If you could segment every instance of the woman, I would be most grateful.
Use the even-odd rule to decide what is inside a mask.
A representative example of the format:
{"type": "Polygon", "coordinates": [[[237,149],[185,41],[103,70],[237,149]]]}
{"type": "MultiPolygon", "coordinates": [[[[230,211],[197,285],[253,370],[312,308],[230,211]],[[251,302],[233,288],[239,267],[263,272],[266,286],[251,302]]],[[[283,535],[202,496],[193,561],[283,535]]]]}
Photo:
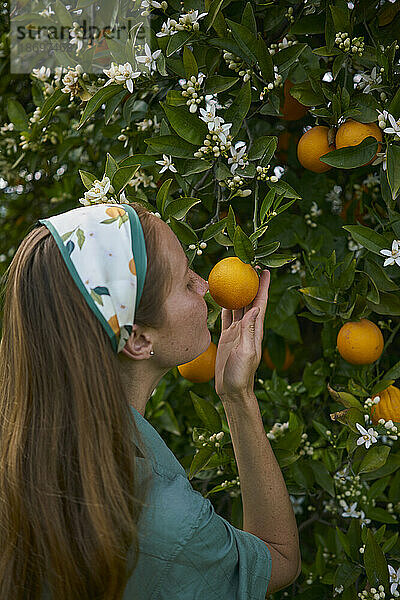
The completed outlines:
{"type": "Polygon", "coordinates": [[[184,250],[168,225],[136,203],[119,205],[105,204],[82,207],[39,221],[21,243],[7,271],[2,338],[0,348],[0,488],[2,492],[0,506],[0,598],[18,600],[84,600],[117,599],[164,600],[260,599],[292,582],[301,571],[296,522],[283,478],[266,436],[253,387],[254,375],[261,358],[261,346],[270,272],[262,272],[259,293],[251,305],[239,311],[222,310],[222,330],[217,352],[215,386],[225,409],[239,471],[243,503],[243,532],[215,513],[211,502],[193,489],[180,463],[144,416],[146,403],[163,375],[174,366],[190,361],[207,349],[210,341],[204,295],[209,285],[188,267],[184,250]]]}

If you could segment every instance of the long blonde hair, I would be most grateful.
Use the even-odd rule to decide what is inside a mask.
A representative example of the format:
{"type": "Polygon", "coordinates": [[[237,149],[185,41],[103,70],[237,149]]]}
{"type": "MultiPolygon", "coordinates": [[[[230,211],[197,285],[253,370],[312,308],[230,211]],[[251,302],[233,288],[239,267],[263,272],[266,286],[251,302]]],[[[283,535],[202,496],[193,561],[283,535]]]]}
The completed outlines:
{"type": "MultiPolygon", "coordinates": [[[[21,242],[2,280],[1,298],[5,295],[0,355],[0,598],[7,600],[40,600],[46,590],[54,600],[121,600],[128,579],[136,567],[139,554],[138,521],[146,499],[148,484],[139,485],[134,461],[144,446],[121,381],[119,357],[114,352],[107,334],[89,307],[72,278],[49,230],[43,225],[31,230],[21,242]]],[[[158,328],[164,318],[162,306],[171,282],[168,264],[163,259],[154,216],[137,203],[131,203],[138,213],[144,232],[148,258],[148,267],[142,298],[134,321],[158,328]]]]}

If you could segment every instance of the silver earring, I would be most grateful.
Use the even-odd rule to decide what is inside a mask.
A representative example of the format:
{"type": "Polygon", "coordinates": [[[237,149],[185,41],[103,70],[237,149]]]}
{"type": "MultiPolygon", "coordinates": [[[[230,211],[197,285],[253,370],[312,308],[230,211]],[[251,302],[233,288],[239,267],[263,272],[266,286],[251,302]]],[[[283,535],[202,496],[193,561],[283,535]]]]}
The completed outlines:
{"type": "Polygon", "coordinates": [[[154,351],[152,349],[150,352],[150,355],[154,355],[154,351]]]}

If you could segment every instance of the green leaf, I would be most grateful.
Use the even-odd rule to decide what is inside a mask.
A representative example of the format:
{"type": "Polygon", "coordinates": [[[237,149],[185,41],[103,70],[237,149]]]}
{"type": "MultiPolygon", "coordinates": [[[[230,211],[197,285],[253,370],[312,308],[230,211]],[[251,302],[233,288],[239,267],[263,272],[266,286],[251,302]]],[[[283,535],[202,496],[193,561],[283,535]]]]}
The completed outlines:
{"type": "Polygon", "coordinates": [[[189,391],[196,412],[198,416],[204,424],[212,433],[216,433],[220,432],[222,428],[222,424],[220,415],[211,402],[202,398],[193,392],[189,391]]]}
{"type": "MultiPolygon", "coordinates": [[[[206,27],[206,33],[214,26],[215,31],[222,36],[227,33],[227,29],[224,17],[220,11],[224,0],[213,0],[208,8],[208,13],[204,20],[204,23],[206,27]]],[[[207,5],[205,7],[207,10],[207,5]]]]}
{"type": "Polygon", "coordinates": [[[161,105],[164,110],[169,122],[178,135],[189,143],[194,144],[198,146],[202,145],[208,131],[206,124],[195,114],[188,111],[186,107],[176,106],[172,107],[160,102],[161,105]]]}
{"type": "Polygon", "coordinates": [[[387,151],[387,173],[389,184],[392,193],[392,197],[394,200],[397,196],[400,187],[400,146],[393,144],[388,144],[387,151]]]}
{"type": "Polygon", "coordinates": [[[24,108],[21,103],[17,100],[9,98],[7,102],[7,111],[9,119],[14,125],[14,129],[17,131],[26,131],[30,129],[30,124],[26,113],[24,108]]]}
{"type": "Polygon", "coordinates": [[[107,151],[107,156],[105,168],[104,173],[107,176],[112,180],[114,174],[118,168],[118,164],[112,156],[107,151]]]}
{"type": "Polygon", "coordinates": [[[196,198],[188,197],[181,197],[181,198],[174,200],[168,204],[164,211],[166,219],[172,216],[178,220],[184,218],[187,213],[192,207],[201,202],[201,200],[196,198]]]}
{"type": "Polygon", "coordinates": [[[201,448],[194,457],[189,470],[188,479],[191,480],[199,471],[205,467],[211,458],[215,451],[214,451],[212,447],[207,446],[201,448]]]}
{"type": "Polygon", "coordinates": [[[375,283],[380,291],[397,291],[400,287],[392,281],[387,275],[383,267],[379,265],[375,262],[369,260],[365,260],[364,267],[365,271],[372,277],[375,283]]]}
{"type": "Polygon", "coordinates": [[[333,479],[323,463],[313,460],[315,461],[310,461],[310,465],[314,473],[314,476],[317,483],[333,497],[335,496],[335,493],[333,479]]]}
{"type": "Polygon", "coordinates": [[[83,170],[79,170],[79,172],[83,185],[87,188],[85,189],[89,189],[92,187],[93,183],[97,178],[97,177],[89,172],[83,170]]]}
{"type": "Polygon", "coordinates": [[[170,186],[173,180],[172,178],[165,180],[158,190],[156,197],[156,205],[158,210],[164,218],[164,209],[170,186]]]}
{"type": "Polygon", "coordinates": [[[320,157],[321,162],[337,168],[350,169],[366,165],[375,155],[377,151],[378,143],[374,137],[368,135],[360,144],[332,151],[320,157]]]}
{"type": "Polygon", "coordinates": [[[275,252],[279,247],[280,246],[280,242],[279,241],[275,241],[268,244],[259,246],[258,247],[256,251],[256,255],[255,256],[257,260],[260,259],[264,258],[275,252]]]}
{"type": "Polygon", "coordinates": [[[175,135],[165,135],[152,138],[148,138],[144,140],[152,149],[164,154],[179,158],[193,158],[193,153],[197,151],[198,146],[189,143],[182,139],[182,138],[175,135]]]}
{"type": "Polygon", "coordinates": [[[362,461],[360,466],[358,470],[358,474],[373,471],[383,466],[386,462],[388,456],[390,452],[390,446],[381,445],[379,446],[373,446],[369,448],[366,455],[362,461]]]}
{"type": "Polygon", "coordinates": [[[110,85],[100,88],[92,97],[87,103],[84,110],[77,128],[78,131],[94,113],[99,109],[101,105],[107,102],[108,100],[121,91],[123,86],[116,84],[110,84],[110,85]]]}
{"type": "Polygon", "coordinates": [[[233,77],[217,75],[212,75],[205,80],[204,93],[207,94],[216,94],[230,89],[233,85],[239,81],[239,77],[233,77]]]}
{"type": "Polygon", "coordinates": [[[230,107],[226,111],[224,116],[225,122],[232,122],[230,133],[233,139],[236,136],[242,126],[243,120],[246,116],[249,110],[251,103],[251,88],[250,79],[247,82],[243,84],[239,92],[230,107]]]}
{"type": "Polygon", "coordinates": [[[303,82],[294,84],[289,91],[290,95],[296,99],[302,104],[306,106],[317,106],[324,103],[324,97],[314,91],[309,81],[305,81],[303,82]]]}
{"type": "Polygon", "coordinates": [[[364,563],[368,579],[370,585],[377,588],[379,585],[383,585],[387,591],[389,588],[388,568],[384,553],[374,538],[372,531],[367,529],[366,544],[364,555],[364,563]]]}
{"type": "Polygon", "coordinates": [[[114,187],[116,194],[120,193],[130,180],[138,169],[140,167],[137,165],[128,166],[120,167],[116,170],[112,178],[112,186],[114,187]]]}
{"type": "Polygon", "coordinates": [[[289,263],[296,259],[296,256],[294,256],[283,254],[279,254],[275,253],[273,255],[257,259],[258,261],[265,266],[273,268],[277,268],[289,263]]]}
{"type": "Polygon", "coordinates": [[[400,298],[398,294],[395,294],[382,292],[380,295],[380,299],[379,304],[373,303],[369,301],[367,303],[368,308],[372,310],[378,314],[396,316],[400,315],[400,298]]]}
{"type": "Polygon", "coordinates": [[[275,152],[277,145],[278,140],[276,136],[262,136],[255,139],[248,153],[248,157],[250,161],[255,160],[263,160],[265,164],[269,164],[269,163],[275,152]]]}
{"type": "Polygon", "coordinates": [[[166,56],[170,57],[178,50],[183,46],[189,42],[194,36],[194,32],[182,31],[177,31],[179,32],[170,37],[167,45],[166,56]]]}
{"type": "Polygon", "coordinates": [[[372,252],[379,255],[382,259],[384,257],[380,254],[380,250],[385,248],[389,245],[387,239],[370,228],[362,225],[347,225],[341,227],[350,233],[354,240],[372,252]]]}
{"type": "Polygon", "coordinates": [[[69,95],[62,92],[60,88],[58,88],[46,99],[41,109],[39,124],[42,125],[44,120],[51,115],[55,107],[67,104],[69,100],[69,95]]]}
{"type": "Polygon", "coordinates": [[[234,237],[233,238],[234,248],[236,256],[246,263],[250,263],[254,258],[255,254],[253,245],[249,238],[243,231],[239,225],[235,229],[234,237]]]}
{"type": "Polygon", "coordinates": [[[261,205],[260,212],[260,221],[263,222],[265,218],[266,215],[271,208],[276,196],[276,190],[271,188],[264,198],[261,205]]]}
{"type": "Polygon", "coordinates": [[[166,97],[166,103],[167,105],[176,106],[186,105],[186,100],[184,96],[183,97],[181,91],[175,90],[168,90],[166,97]]]}
{"type": "Polygon", "coordinates": [[[71,15],[64,5],[60,0],[56,0],[55,4],[53,5],[56,17],[59,24],[66,27],[72,28],[73,24],[73,20],[71,15]]]}
{"type": "Polygon", "coordinates": [[[192,76],[196,76],[197,78],[198,72],[198,67],[197,62],[192,52],[186,44],[183,49],[183,62],[187,80],[192,76]]]}
{"type": "Polygon", "coordinates": [[[383,377],[385,380],[389,379],[393,379],[395,380],[400,378],[400,361],[399,361],[394,365],[385,373],[383,377]]]}
{"type": "Polygon", "coordinates": [[[204,231],[201,238],[203,241],[207,241],[212,238],[218,233],[223,231],[226,228],[227,224],[227,217],[224,217],[224,218],[220,220],[216,223],[213,223],[207,226],[204,231]]]}
{"type": "Polygon", "coordinates": [[[180,241],[185,244],[189,244],[196,243],[198,239],[196,232],[187,224],[178,220],[172,215],[169,219],[169,225],[174,232],[177,236],[180,241]]]}
{"type": "Polygon", "coordinates": [[[276,191],[278,195],[283,195],[283,197],[290,198],[301,199],[301,197],[287,182],[280,180],[277,182],[273,182],[267,181],[268,186],[276,191]]]}
{"type": "Polygon", "coordinates": [[[274,75],[273,63],[271,54],[270,54],[265,42],[259,33],[255,49],[259,67],[263,78],[267,83],[273,81],[274,75]]]}
{"type": "Polygon", "coordinates": [[[297,60],[308,45],[303,43],[299,43],[282,49],[272,56],[274,65],[278,66],[280,73],[284,75],[297,60]]]}
{"type": "Polygon", "coordinates": [[[257,39],[253,32],[245,26],[237,23],[229,19],[226,19],[226,23],[231,30],[234,38],[238,45],[246,56],[251,65],[257,62],[257,39]]]}
{"type": "Polygon", "coordinates": [[[171,406],[168,402],[164,401],[162,403],[163,411],[158,415],[157,420],[162,429],[170,432],[178,436],[182,435],[177,419],[171,406]]]}

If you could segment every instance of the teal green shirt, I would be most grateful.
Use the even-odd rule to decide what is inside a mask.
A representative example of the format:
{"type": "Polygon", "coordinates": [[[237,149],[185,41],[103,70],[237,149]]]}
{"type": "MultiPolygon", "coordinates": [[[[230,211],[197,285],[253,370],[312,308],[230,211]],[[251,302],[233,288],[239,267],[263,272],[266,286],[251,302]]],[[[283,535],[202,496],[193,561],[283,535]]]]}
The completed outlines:
{"type": "MultiPolygon", "coordinates": [[[[267,544],[255,535],[237,528],[215,512],[212,503],[192,487],[182,466],[156,430],[136,409],[132,407],[135,420],[151,457],[152,478],[147,498],[138,524],[140,553],[137,566],[129,580],[122,600],[191,600],[264,600],[271,574],[271,556],[267,544]]],[[[143,458],[137,457],[138,471],[140,479],[140,462],[143,458]]]]}

